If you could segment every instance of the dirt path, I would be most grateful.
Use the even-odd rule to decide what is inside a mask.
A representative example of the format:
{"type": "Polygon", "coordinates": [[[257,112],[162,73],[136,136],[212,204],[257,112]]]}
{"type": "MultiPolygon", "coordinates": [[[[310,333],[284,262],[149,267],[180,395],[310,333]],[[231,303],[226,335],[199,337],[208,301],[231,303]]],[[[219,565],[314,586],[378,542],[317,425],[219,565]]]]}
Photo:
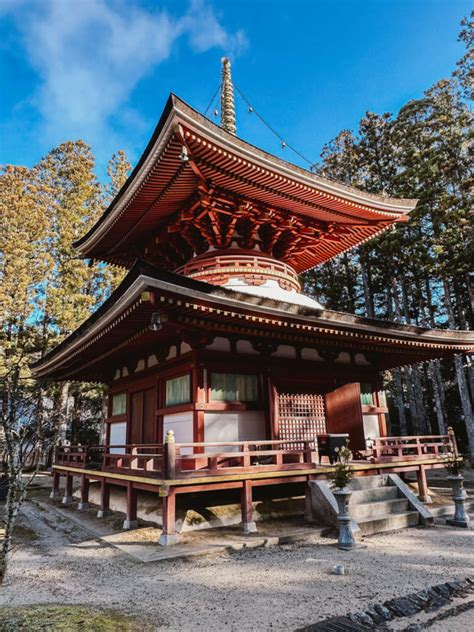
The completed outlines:
{"type": "Polygon", "coordinates": [[[474,574],[474,531],[439,527],[432,529],[410,529],[394,534],[373,537],[366,540],[367,548],[349,552],[337,551],[329,540],[322,539],[318,545],[292,545],[243,551],[228,555],[193,560],[142,564],[92,538],[79,527],[28,502],[23,511],[22,526],[36,532],[37,538],[16,547],[6,584],[0,591],[0,606],[46,603],[84,604],[117,609],[129,614],[140,615],[159,630],[192,630],[198,627],[210,632],[220,630],[291,630],[333,615],[356,611],[372,602],[379,602],[442,582],[474,574]],[[348,573],[345,577],[332,574],[332,566],[344,562],[348,573]]]}

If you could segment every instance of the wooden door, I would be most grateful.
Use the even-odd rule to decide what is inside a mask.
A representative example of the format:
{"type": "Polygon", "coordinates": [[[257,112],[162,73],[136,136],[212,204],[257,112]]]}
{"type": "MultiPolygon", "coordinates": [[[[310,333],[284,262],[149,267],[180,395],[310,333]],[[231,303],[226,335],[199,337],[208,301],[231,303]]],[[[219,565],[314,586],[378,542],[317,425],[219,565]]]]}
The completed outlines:
{"type": "Polygon", "coordinates": [[[350,383],[339,387],[332,391],[327,393],[325,397],[326,405],[326,416],[327,432],[336,434],[343,433],[349,433],[350,447],[353,450],[366,450],[363,422],[359,383],[350,383]]]}
{"type": "Polygon", "coordinates": [[[142,443],[143,433],[143,414],[144,402],[143,391],[132,393],[131,402],[131,418],[130,439],[130,443],[134,444],[138,444],[142,443]]]}
{"type": "Polygon", "coordinates": [[[158,438],[157,435],[156,412],[156,393],[155,388],[145,390],[144,393],[143,420],[143,444],[152,444],[156,443],[158,438]]]}

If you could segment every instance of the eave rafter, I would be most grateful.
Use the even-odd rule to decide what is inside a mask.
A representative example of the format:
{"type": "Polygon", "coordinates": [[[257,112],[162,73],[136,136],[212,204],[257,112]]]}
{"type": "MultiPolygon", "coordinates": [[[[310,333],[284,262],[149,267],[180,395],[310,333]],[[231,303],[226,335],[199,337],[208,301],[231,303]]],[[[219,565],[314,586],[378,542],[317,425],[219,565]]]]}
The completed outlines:
{"type": "MultiPolygon", "coordinates": [[[[201,254],[211,247],[215,249],[229,249],[234,241],[241,248],[250,250],[258,246],[261,252],[277,258],[291,265],[300,254],[314,250],[320,242],[338,242],[351,231],[360,227],[379,225],[383,228],[385,224],[371,220],[359,222],[323,221],[290,213],[284,209],[233,193],[215,185],[212,181],[204,181],[201,174],[196,176],[198,183],[195,192],[167,222],[163,223],[153,237],[143,244],[143,251],[150,262],[175,269],[194,256],[201,254]]],[[[192,156],[188,155],[187,164],[193,164],[192,156]]]]}

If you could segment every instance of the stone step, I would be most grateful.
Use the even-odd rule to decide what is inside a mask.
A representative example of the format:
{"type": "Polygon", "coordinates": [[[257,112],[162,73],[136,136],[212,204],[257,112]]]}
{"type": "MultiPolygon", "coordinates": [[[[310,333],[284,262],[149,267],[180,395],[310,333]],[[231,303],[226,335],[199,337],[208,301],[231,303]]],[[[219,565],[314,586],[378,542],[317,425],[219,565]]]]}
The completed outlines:
{"type": "Polygon", "coordinates": [[[350,513],[352,518],[359,522],[366,519],[375,518],[381,515],[400,513],[409,511],[409,501],[405,498],[396,498],[398,499],[381,500],[353,505],[350,506],[350,513]]]}
{"type": "Polygon", "coordinates": [[[407,512],[381,515],[375,518],[357,521],[363,535],[367,535],[391,531],[403,529],[408,527],[417,526],[419,523],[419,514],[415,511],[409,511],[407,512]]]}
{"type": "Polygon", "coordinates": [[[385,486],[387,487],[382,487],[359,490],[353,492],[349,504],[354,505],[373,501],[395,499],[399,496],[398,488],[395,486],[385,486]]]}
{"type": "Polygon", "coordinates": [[[349,489],[354,491],[371,489],[381,487],[386,485],[387,481],[387,475],[374,475],[372,476],[368,476],[356,477],[352,479],[348,486],[349,489]]]}

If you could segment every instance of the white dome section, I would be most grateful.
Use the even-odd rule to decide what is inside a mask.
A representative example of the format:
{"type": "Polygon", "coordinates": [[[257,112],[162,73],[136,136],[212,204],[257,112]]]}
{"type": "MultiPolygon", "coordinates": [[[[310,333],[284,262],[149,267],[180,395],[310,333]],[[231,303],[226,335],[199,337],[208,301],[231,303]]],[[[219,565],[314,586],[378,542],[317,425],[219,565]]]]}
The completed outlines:
{"type": "Polygon", "coordinates": [[[267,280],[263,285],[249,285],[242,280],[234,277],[229,279],[222,287],[238,292],[241,292],[269,299],[293,304],[319,310],[325,309],[318,301],[303,294],[292,291],[285,290],[281,288],[277,281],[273,280],[267,280]]]}

